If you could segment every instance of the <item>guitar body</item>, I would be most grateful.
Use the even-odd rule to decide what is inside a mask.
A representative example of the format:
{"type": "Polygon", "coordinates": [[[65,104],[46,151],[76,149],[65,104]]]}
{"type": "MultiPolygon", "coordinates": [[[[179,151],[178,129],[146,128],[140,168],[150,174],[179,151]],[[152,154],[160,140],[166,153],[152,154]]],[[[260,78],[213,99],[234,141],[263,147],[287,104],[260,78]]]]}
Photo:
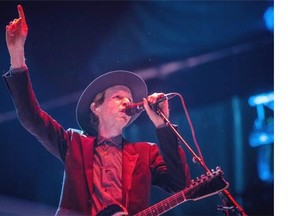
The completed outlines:
{"type": "MultiPolygon", "coordinates": [[[[197,201],[206,197],[211,196],[220,192],[229,187],[229,183],[223,178],[223,173],[221,169],[217,167],[215,172],[214,170],[206,174],[196,178],[196,180],[192,180],[188,186],[184,190],[180,191],[165,199],[134,215],[135,216],[156,216],[161,215],[166,212],[175,207],[189,200],[197,201]]],[[[95,216],[121,216],[128,215],[127,211],[124,208],[117,205],[110,205],[95,216]]]]}

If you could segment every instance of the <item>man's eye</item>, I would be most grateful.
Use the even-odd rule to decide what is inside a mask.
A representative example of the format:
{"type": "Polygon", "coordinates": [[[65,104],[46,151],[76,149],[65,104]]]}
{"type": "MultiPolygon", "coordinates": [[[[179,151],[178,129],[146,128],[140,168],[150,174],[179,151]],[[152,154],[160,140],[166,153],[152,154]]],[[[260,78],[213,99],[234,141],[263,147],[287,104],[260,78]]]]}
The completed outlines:
{"type": "MultiPolygon", "coordinates": [[[[113,98],[116,98],[114,99],[121,100],[125,99],[126,97],[119,95],[118,95],[113,98]]],[[[129,100],[129,102],[132,102],[130,98],[126,98],[129,100]]]]}
{"type": "Polygon", "coordinates": [[[119,99],[123,99],[123,97],[119,95],[118,95],[113,98],[119,99]]]}

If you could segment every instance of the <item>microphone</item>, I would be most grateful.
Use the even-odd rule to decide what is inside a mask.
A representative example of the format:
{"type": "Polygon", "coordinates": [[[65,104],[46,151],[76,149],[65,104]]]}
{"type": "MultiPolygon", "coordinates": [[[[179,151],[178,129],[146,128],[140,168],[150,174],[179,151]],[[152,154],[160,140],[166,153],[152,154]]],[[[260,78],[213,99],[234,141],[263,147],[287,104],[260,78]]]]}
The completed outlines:
{"type": "MultiPolygon", "coordinates": [[[[128,105],[126,107],[124,111],[128,116],[132,116],[142,112],[145,108],[144,107],[144,102],[140,102],[138,103],[131,103],[128,105]]],[[[165,100],[171,99],[177,95],[176,93],[168,93],[166,94],[165,94],[161,97],[157,98],[157,99],[156,103],[152,104],[149,105],[153,107],[152,108],[159,104],[161,102],[165,100]]]]}

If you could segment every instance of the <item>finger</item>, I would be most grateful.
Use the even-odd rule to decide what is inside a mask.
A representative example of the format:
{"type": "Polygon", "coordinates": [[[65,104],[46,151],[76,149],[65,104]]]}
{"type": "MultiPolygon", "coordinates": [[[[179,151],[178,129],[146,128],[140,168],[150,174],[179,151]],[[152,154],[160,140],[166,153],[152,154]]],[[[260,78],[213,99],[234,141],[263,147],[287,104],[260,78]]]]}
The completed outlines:
{"type": "Polygon", "coordinates": [[[156,103],[157,101],[163,97],[164,97],[164,93],[154,93],[148,97],[148,101],[152,103],[156,103]]]}
{"type": "Polygon", "coordinates": [[[143,98],[144,107],[147,112],[149,112],[151,109],[148,103],[148,100],[145,98],[143,98]]]}
{"type": "Polygon", "coordinates": [[[15,31],[11,30],[10,26],[6,26],[6,35],[8,35],[12,37],[14,36],[14,32],[15,31]]]}
{"type": "Polygon", "coordinates": [[[157,95],[158,94],[154,93],[153,94],[148,96],[148,98],[147,98],[150,103],[155,103],[157,100],[157,95]]]}
{"type": "Polygon", "coordinates": [[[26,21],[24,11],[21,5],[18,5],[17,7],[19,16],[22,20],[22,22],[26,24],[26,21]]]}
{"type": "Polygon", "coordinates": [[[8,24],[6,27],[6,34],[9,34],[10,32],[10,26],[8,24]]]}

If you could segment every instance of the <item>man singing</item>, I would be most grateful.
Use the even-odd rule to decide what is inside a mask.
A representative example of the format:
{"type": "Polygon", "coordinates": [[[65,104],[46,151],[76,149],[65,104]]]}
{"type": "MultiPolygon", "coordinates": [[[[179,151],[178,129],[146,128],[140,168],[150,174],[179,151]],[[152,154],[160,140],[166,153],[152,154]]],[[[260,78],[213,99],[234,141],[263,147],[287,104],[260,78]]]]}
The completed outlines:
{"type": "MultiPolygon", "coordinates": [[[[77,122],[82,130],[70,129],[65,129],[47,113],[41,109],[33,91],[28,68],[25,62],[24,47],[28,32],[28,28],[22,7],[18,5],[19,18],[15,19],[6,26],[6,41],[11,61],[11,68],[3,76],[14,103],[19,120],[25,129],[30,133],[51,153],[63,162],[65,171],[61,197],[57,215],[106,215],[114,209],[125,212],[132,215],[148,207],[150,198],[150,189],[151,185],[157,186],[168,192],[175,192],[183,189],[190,181],[189,169],[186,163],[184,152],[180,146],[177,137],[150,105],[156,103],[158,99],[164,95],[163,93],[155,93],[147,96],[147,87],[143,79],[131,72],[122,70],[105,73],[91,82],[82,94],[78,102],[76,110],[77,122]],[[126,106],[134,102],[142,102],[145,109],[155,128],[158,139],[158,144],[145,142],[130,142],[122,136],[123,129],[132,123],[139,115],[128,116],[125,111],[126,106]]],[[[169,116],[168,99],[158,103],[158,107],[167,117],[169,116]]]]}

